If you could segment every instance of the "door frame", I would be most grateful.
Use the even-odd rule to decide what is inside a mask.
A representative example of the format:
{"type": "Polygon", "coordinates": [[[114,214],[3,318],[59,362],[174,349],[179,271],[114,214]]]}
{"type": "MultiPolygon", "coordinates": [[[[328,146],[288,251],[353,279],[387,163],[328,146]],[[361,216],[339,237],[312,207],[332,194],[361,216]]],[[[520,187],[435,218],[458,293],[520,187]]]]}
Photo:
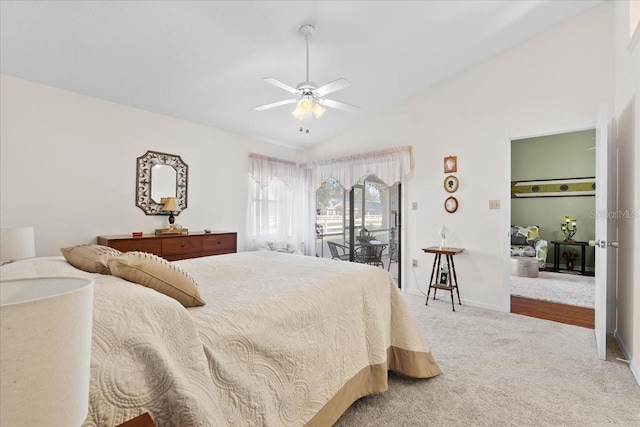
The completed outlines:
{"type": "MultiPolygon", "coordinates": [[[[505,232],[503,243],[503,251],[505,258],[503,273],[503,295],[502,308],[504,312],[511,312],[510,247],[511,206],[511,173],[512,169],[511,156],[512,141],[515,140],[549,136],[558,134],[576,132],[586,130],[596,130],[596,122],[586,124],[579,124],[556,128],[549,129],[549,130],[512,136],[507,141],[505,149],[505,154],[507,161],[506,173],[503,190],[502,228],[505,232]]],[[[611,307],[607,307],[608,312],[611,307]]]]}
{"type": "MultiPolygon", "coordinates": [[[[359,186],[362,187],[363,195],[361,209],[363,213],[363,223],[365,216],[365,208],[366,204],[364,195],[365,185],[355,184],[348,190],[344,190],[344,200],[349,199],[349,226],[345,233],[348,234],[349,243],[349,262],[355,262],[355,251],[353,243],[355,240],[355,225],[353,220],[355,216],[355,193],[354,189],[359,186]]],[[[403,229],[402,225],[403,219],[403,198],[402,185],[403,180],[390,185],[389,188],[394,185],[398,185],[397,216],[398,222],[397,226],[400,232],[396,234],[398,249],[398,260],[397,264],[398,272],[398,288],[402,290],[402,279],[403,275],[402,271],[403,235],[403,229]]],[[[391,228],[391,218],[389,215],[389,228],[391,228]]],[[[344,218],[343,225],[344,227],[344,218]]]]}

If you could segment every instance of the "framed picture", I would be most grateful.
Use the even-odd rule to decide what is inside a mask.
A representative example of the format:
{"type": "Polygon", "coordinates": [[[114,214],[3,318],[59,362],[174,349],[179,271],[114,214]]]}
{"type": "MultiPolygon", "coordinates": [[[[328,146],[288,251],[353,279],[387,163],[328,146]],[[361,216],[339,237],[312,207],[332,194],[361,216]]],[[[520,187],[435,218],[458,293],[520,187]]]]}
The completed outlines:
{"type": "Polygon", "coordinates": [[[459,186],[459,182],[457,178],[452,175],[450,175],[445,178],[443,186],[448,193],[453,193],[457,190],[459,186]]]}
{"type": "Polygon", "coordinates": [[[444,172],[447,173],[457,172],[457,156],[450,156],[444,158],[444,172]]]}
{"type": "Polygon", "coordinates": [[[586,178],[560,179],[555,179],[531,181],[515,181],[511,182],[511,198],[552,197],[575,196],[595,196],[595,177],[588,177],[586,178]]]}
{"type": "Polygon", "coordinates": [[[459,204],[458,206],[458,201],[455,197],[451,196],[446,199],[444,204],[445,210],[449,213],[453,213],[457,211],[459,204]]]}
{"type": "Polygon", "coordinates": [[[439,278],[438,283],[442,285],[448,285],[448,272],[444,271],[441,271],[439,275],[439,278]]]}

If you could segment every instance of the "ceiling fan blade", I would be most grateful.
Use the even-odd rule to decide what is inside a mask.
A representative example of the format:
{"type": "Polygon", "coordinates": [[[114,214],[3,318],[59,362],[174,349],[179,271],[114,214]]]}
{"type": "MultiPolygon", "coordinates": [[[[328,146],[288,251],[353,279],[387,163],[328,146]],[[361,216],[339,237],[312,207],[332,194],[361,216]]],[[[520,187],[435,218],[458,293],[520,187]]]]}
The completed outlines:
{"type": "Polygon", "coordinates": [[[315,95],[318,97],[322,97],[330,93],[346,88],[350,86],[350,82],[343,78],[339,78],[329,83],[314,90],[315,95]]]}
{"type": "Polygon", "coordinates": [[[353,105],[333,100],[329,99],[320,99],[316,101],[322,105],[331,108],[345,111],[350,112],[354,112],[359,111],[360,107],[353,105]]]}
{"type": "Polygon", "coordinates": [[[255,110],[260,111],[276,107],[293,103],[297,102],[297,99],[286,99],[288,100],[284,100],[264,105],[256,107],[255,106],[255,110]]]}
{"type": "Polygon", "coordinates": [[[297,89],[285,83],[284,83],[277,79],[270,77],[266,77],[262,79],[264,80],[264,81],[280,88],[284,90],[294,94],[298,94],[300,91],[297,89]]]}

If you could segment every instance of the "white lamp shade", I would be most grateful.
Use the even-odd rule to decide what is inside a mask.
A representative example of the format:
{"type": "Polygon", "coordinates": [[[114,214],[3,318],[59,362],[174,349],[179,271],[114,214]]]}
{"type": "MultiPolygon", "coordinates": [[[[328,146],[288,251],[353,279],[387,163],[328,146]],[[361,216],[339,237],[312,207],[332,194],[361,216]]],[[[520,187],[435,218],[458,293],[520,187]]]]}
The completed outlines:
{"type": "Polygon", "coordinates": [[[31,225],[30,227],[6,228],[0,230],[0,261],[4,262],[20,260],[20,259],[31,258],[35,256],[34,229],[31,225]]]}
{"type": "Polygon", "coordinates": [[[88,409],[93,301],[93,280],[85,278],[37,278],[0,281],[0,400],[2,409],[0,413],[0,426],[80,426],[86,418],[88,409]]]}

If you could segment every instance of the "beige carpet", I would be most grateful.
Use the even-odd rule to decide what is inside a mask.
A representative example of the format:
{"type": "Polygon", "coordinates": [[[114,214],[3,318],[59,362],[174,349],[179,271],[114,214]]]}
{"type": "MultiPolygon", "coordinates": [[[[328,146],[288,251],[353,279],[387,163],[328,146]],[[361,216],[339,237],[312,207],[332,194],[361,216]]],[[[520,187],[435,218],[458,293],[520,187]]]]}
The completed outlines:
{"type": "Polygon", "coordinates": [[[590,308],[594,308],[595,286],[595,277],[553,272],[540,271],[538,278],[534,278],[511,276],[511,294],[524,297],[567,304],[572,305],[590,308]]]}
{"type": "MultiPolygon", "coordinates": [[[[381,394],[360,399],[341,418],[335,426],[541,426],[630,426],[640,426],[640,388],[627,365],[614,359],[621,356],[617,347],[608,353],[608,361],[601,361],[597,357],[593,330],[512,314],[504,313],[456,304],[456,312],[452,312],[448,293],[442,293],[443,300],[429,301],[429,306],[424,306],[424,296],[406,295],[407,300],[430,345],[433,354],[444,374],[428,380],[414,380],[390,374],[390,390],[381,394]]],[[[610,348],[616,345],[611,340],[610,348]]]]}

